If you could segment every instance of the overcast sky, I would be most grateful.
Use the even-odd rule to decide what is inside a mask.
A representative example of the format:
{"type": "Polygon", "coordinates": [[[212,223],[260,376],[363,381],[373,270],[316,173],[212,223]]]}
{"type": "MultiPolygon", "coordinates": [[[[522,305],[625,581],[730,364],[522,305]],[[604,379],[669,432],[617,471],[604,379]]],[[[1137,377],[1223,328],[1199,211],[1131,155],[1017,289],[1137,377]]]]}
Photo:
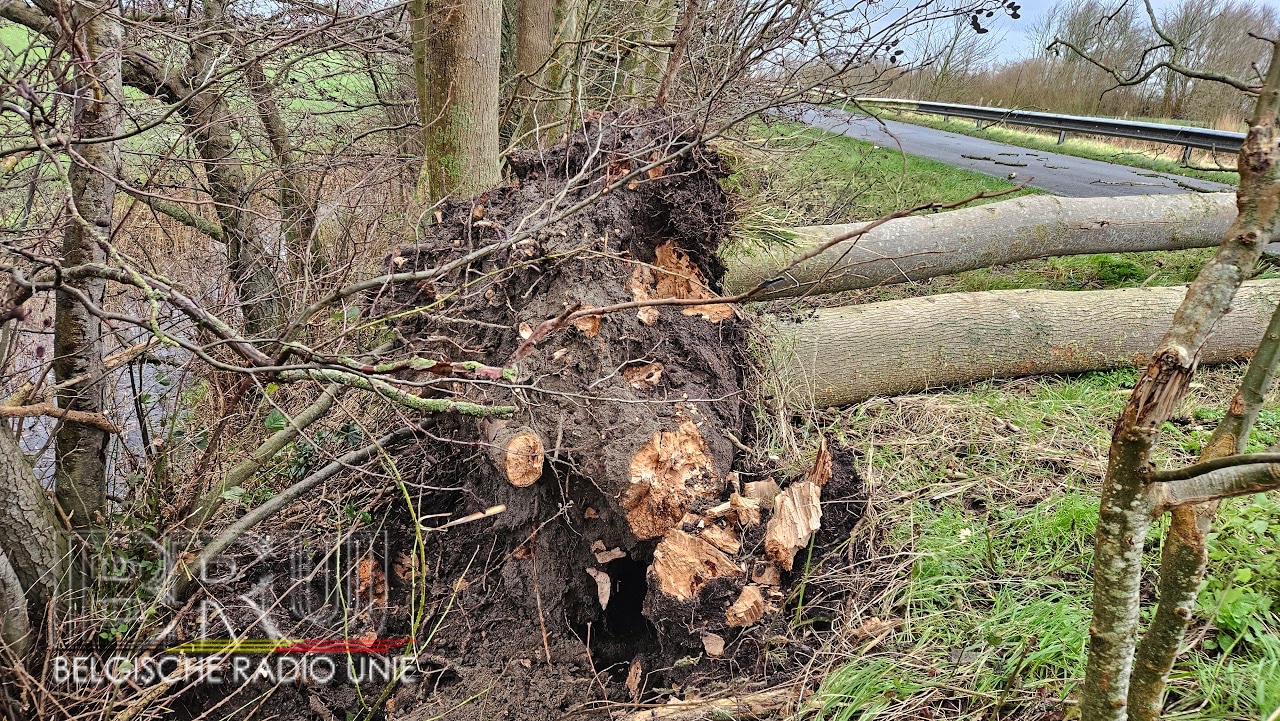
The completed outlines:
{"type": "MultiPolygon", "coordinates": [[[[1013,20],[1003,13],[999,13],[991,20],[993,32],[1005,32],[1004,41],[999,45],[1000,60],[1010,60],[1031,55],[1035,50],[1030,39],[1025,32],[1030,24],[1052,6],[1056,0],[1016,0],[1022,7],[1020,20],[1013,20]]],[[[1158,13],[1162,10],[1176,4],[1177,0],[1153,0],[1153,5],[1158,13]]],[[[1256,0],[1263,4],[1273,6],[1280,10],[1280,0],[1256,0]]]]}

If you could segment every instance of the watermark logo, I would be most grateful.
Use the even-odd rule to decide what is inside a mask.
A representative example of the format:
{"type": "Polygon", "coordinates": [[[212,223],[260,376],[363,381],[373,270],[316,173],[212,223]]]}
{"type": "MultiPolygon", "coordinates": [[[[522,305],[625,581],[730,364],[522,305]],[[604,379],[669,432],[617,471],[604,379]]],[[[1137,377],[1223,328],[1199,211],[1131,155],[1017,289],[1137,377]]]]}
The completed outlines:
{"type": "Polygon", "coordinates": [[[85,686],[164,683],[243,684],[413,683],[417,676],[413,637],[387,631],[394,622],[391,615],[392,547],[386,533],[358,533],[334,537],[318,534],[247,535],[212,559],[200,563],[192,550],[202,548],[204,539],[179,536],[164,538],[106,536],[79,538],[82,561],[74,572],[81,590],[73,595],[75,615],[87,626],[74,636],[85,640],[62,647],[51,663],[50,680],[57,685],[85,686]],[[175,605],[172,580],[183,576],[203,589],[194,603],[184,605],[165,628],[148,628],[148,623],[165,606],[175,605]]]}

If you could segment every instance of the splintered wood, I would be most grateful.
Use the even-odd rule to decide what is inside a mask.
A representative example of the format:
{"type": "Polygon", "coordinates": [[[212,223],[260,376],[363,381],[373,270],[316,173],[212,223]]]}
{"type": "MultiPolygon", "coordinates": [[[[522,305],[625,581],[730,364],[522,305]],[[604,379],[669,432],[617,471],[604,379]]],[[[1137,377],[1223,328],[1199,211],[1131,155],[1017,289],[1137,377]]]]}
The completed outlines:
{"type": "Polygon", "coordinates": [[[670,597],[680,600],[692,600],[706,583],[715,578],[740,575],[740,570],[733,560],[705,540],[674,528],[667,533],[654,552],[654,559],[650,571],[660,591],[670,597]]]}
{"type": "Polygon", "coordinates": [[[821,508],[821,489],[831,477],[832,463],[825,440],[823,438],[813,467],[803,480],[794,483],[777,495],[774,502],[774,512],[766,527],[765,542],[765,553],[782,569],[791,572],[796,552],[807,546],[812,536],[820,527],[822,513],[821,508]]]}
{"type": "MultiPolygon", "coordinates": [[[[626,286],[636,301],[673,298],[682,299],[713,299],[717,297],[708,287],[704,275],[682,250],[671,240],[656,248],[656,256],[652,265],[636,264],[626,286]]],[[[734,317],[733,308],[726,304],[685,306],[682,311],[686,315],[698,315],[714,323],[734,317]]],[[[656,323],[660,314],[659,307],[640,308],[637,315],[643,324],[650,325],[656,323]]]]}
{"type": "Polygon", "coordinates": [[[726,611],[726,624],[730,627],[743,627],[753,624],[764,616],[767,610],[767,606],[760,587],[753,584],[743,588],[738,598],[726,611]]]}
{"type": "Polygon", "coordinates": [[[713,485],[718,477],[704,440],[696,424],[682,413],[678,414],[679,424],[674,431],[658,431],[632,458],[629,469],[630,482],[620,501],[633,534],[641,540],[659,537],[676,526],[687,512],[693,499],[714,491],[713,485]]]}

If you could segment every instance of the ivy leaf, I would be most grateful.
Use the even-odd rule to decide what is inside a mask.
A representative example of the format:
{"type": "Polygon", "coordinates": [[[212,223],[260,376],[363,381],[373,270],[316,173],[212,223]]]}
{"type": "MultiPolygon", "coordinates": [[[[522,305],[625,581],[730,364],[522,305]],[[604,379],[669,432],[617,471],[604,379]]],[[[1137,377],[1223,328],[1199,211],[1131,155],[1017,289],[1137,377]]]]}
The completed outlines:
{"type": "Polygon", "coordinates": [[[283,430],[287,424],[287,420],[284,414],[278,409],[273,409],[267,416],[263,423],[268,430],[275,432],[283,430]]]}

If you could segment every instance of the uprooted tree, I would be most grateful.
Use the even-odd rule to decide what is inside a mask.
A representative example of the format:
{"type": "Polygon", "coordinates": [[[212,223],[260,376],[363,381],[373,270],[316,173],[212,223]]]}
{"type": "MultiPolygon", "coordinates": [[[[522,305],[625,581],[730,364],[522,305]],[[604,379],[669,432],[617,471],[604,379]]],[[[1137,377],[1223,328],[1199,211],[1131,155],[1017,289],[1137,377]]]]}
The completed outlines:
{"type": "MultiPolygon", "coordinates": [[[[232,2],[93,4],[3,0],[0,19],[26,30],[31,46],[5,56],[5,193],[17,220],[4,242],[6,359],[12,371],[0,443],[0,593],[6,658],[5,702],[18,714],[153,717],[203,713],[213,694],[173,668],[174,684],[97,693],[45,685],[36,662],[66,644],[140,644],[151,650],[208,630],[201,602],[218,602],[220,628],[235,637],[261,625],[272,639],[341,637],[349,645],[399,638],[437,693],[425,702],[441,709],[476,693],[514,658],[540,662],[521,679],[563,687],[564,704],[587,702],[597,687],[628,690],[637,699],[692,672],[676,662],[698,652],[715,655],[780,601],[782,576],[816,527],[819,491],[831,476],[829,458],[787,489],[735,475],[749,431],[746,320],[717,299],[724,270],[715,252],[730,219],[720,161],[705,143],[738,122],[856,68],[872,81],[913,26],[996,5],[985,1],[920,3],[868,28],[869,3],[792,2],[686,3],[633,14],[631,2],[563,6],[548,49],[545,4],[516,80],[501,84],[496,3],[412,4],[407,15],[351,4],[284,3],[278,15],[232,2]],[[278,558],[245,550],[253,533],[350,535],[353,526],[391,529],[386,573],[357,557],[351,597],[384,612],[320,617],[297,612],[297,598],[319,592],[278,558]],[[545,152],[510,150],[501,179],[498,140],[527,141],[527,119],[565,139],[545,152]],[[155,549],[133,547],[135,530],[183,539],[161,574],[155,549]],[[151,575],[131,586],[96,566],[117,555],[151,575]],[[24,452],[43,436],[57,438],[49,473],[29,465],[24,452]],[[210,573],[227,559],[264,570],[266,581],[210,573]],[[514,622],[527,632],[512,638],[485,628],[514,622]],[[610,672],[593,678],[571,670],[597,663],[610,672]],[[192,417],[194,405],[213,409],[207,424],[192,417]],[[658,99],[662,110],[625,109],[658,99]]],[[[314,706],[301,687],[261,700],[251,685],[221,695],[267,714],[314,706]]],[[[345,702],[371,718],[392,702],[390,685],[345,702]]]]}
{"type": "MultiPolygon", "coordinates": [[[[707,657],[776,668],[774,648],[805,659],[778,614],[812,547],[841,540],[841,517],[821,505],[854,489],[837,450],[822,445],[791,479],[752,450],[759,370],[747,350],[754,341],[801,350],[850,326],[841,316],[761,327],[733,302],[870,285],[912,279],[1056,253],[1200,246],[1221,228],[1223,199],[1120,207],[1105,217],[1044,199],[956,212],[947,253],[901,241],[940,224],[914,212],[950,210],[932,203],[857,227],[811,230],[767,271],[750,259],[719,259],[732,213],[711,139],[738,122],[833,78],[877,78],[911,28],[998,3],[928,2],[872,23],[880,3],[741,2],[522,4],[513,76],[500,83],[498,4],[411,3],[408,12],[290,2],[279,15],[211,0],[183,8],[0,1],[0,17],[29,29],[38,41],[5,68],[18,101],[3,103],[6,165],[22,198],[17,232],[5,239],[4,339],[14,383],[0,416],[18,420],[0,434],[0,615],[16,714],[157,717],[233,702],[241,714],[335,713],[306,688],[205,690],[174,668],[175,683],[104,696],[44,686],[23,651],[51,652],[48,643],[201,641],[201,600],[220,603],[222,630],[239,636],[261,627],[282,650],[290,639],[327,639],[322,650],[405,648],[427,685],[367,688],[333,702],[372,718],[397,704],[482,717],[548,715],[604,697],[650,700],[695,678],[707,657]],[[266,531],[287,538],[387,529],[389,546],[350,565],[355,577],[339,616],[299,613],[321,589],[245,539],[266,531]],[[114,555],[126,531],[151,528],[184,540],[153,587],[128,587],[124,609],[94,606],[92,561],[114,555]],[[29,466],[23,452],[42,432],[57,440],[51,477],[29,466]],[[1004,216],[1011,246],[981,245],[965,229],[1004,216]],[[163,393],[171,366],[200,379],[166,402],[143,399],[163,393]],[[1154,212],[1165,222],[1147,234],[1098,237],[1096,225],[1148,225],[1154,212]],[[496,686],[545,700],[546,709],[511,708],[496,686]],[[44,329],[53,334],[54,380],[48,385],[44,329]],[[213,407],[207,424],[191,419],[190,405],[213,407]]],[[[1061,365],[1045,369],[1004,354],[962,354],[944,379],[885,373],[879,386],[830,374],[828,402],[1007,373],[1081,370],[1124,362],[1150,341],[1178,291],[1154,290],[1075,298],[1076,308],[1129,308],[1157,319],[1088,338],[1068,323],[1035,340],[1063,349],[1061,365]]],[[[1253,286],[1194,357],[1234,357],[1254,346],[1275,289],[1253,286]]],[[[849,309],[857,339],[914,309],[978,305],[960,339],[990,327],[1009,301],[997,295],[849,309]]],[[[793,701],[798,689],[743,702],[763,713],[793,701]]],[[[1034,294],[1023,299],[1050,315],[1066,301],[1034,294]]],[[[1168,484],[1189,500],[1205,478],[1168,484]]],[[[1238,201],[1252,213],[1261,191],[1253,185],[1238,201]]]]}

